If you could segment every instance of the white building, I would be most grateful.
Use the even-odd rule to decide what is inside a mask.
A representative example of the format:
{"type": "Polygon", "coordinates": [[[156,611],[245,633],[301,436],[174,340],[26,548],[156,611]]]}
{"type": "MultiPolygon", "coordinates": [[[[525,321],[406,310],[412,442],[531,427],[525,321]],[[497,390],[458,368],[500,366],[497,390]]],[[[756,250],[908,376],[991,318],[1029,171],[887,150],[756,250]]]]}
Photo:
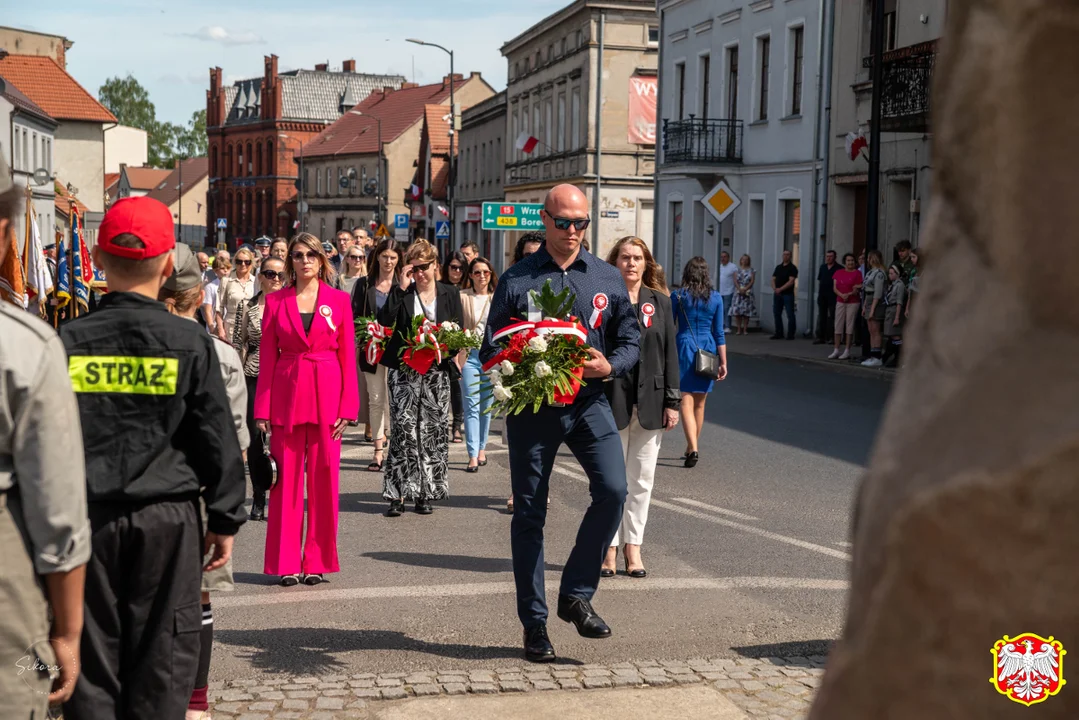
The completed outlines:
{"type": "Polygon", "coordinates": [[[146,165],[148,158],[148,133],[142,129],[121,125],[107,126],[104,134],[105,152],[104,162],[105,168],[105,173],[119,173],[122,164],[131,167],[141,167],[146,165]]]}
{"type": "Polygon", "coordinates": [[[684,264],[693,256],[704,256],[715,276],[721,250],[729,251],[734,262],[747,253],[757,274],[755,288],[761,326],[773,330],[771,277],[784,249],[791,250],[800,272],[796,295],[800,329],[807,328],[814,299],[813,277],[823,249],[812,242],[818,217],[814,208],[826,184],[820,180],[821,133],[821,12],[828,0],[662,0],[657,4],[660,17],[659,124],[660,145],[657,153],[655,253],[673,285],[679,285],[684,264]],[[723,179],[742,203],[720,224],[701,201],[723,179]]]}
{"type": "MultiPolygon", "coordinates": [[[[19,90],[0,77],[0,144],[4,161],[10,169],[16,184],[31,189],[33,206],[38,216],[38,226],[43,246],[53,242],[54,201],[55,197],[52,164],[52,150],[57,122],[19,90]],[[37,170],[44,170],[44,182],[38,182],[34,176],[37,170]]],[[[16,219],[16,237],[21,249],[26,237],[25,214],[20,214],[16,219]]]]}

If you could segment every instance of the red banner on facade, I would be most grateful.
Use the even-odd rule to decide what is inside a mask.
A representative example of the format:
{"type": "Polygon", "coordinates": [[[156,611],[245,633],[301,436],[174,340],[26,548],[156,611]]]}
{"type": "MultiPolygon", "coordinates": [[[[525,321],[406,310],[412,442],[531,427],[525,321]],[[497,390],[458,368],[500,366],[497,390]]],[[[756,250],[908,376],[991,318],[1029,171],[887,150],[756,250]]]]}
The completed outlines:
{"type": "Polygon", "coordinates": [[[630,143],[652,145],[656,144],[657,77],[641,77],[635,76],[630,78],[628,110],[628,138],[630,143]]]}

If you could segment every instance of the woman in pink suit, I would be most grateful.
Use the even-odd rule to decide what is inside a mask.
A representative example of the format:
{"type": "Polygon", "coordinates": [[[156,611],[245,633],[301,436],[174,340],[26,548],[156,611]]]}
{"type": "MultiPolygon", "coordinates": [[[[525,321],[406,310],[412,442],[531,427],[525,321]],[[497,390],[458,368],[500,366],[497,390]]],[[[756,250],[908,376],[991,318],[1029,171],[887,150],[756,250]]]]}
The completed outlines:
{"type": "Polygon", "coordinates": [[[264,573],[281,576],[281,585],[294,586],[301,581],[312,586],[324,581],[323,574],[339,571],[336,541],[338,518],[338,492],[341,437],[349,422],[357,419],[359,411],[353,317],[349,295],[332,287],[334,272],[318,238],[302,232],[290,241],[285,270],[289,286],[267,297],[263,315],[259,374],[253,411],[261,431],[271,431],[270,450],[278,465],[280,479],[270,494],[264,573]],[[308,513],[304,539],[304,479],[306,471],[308,513]]]}

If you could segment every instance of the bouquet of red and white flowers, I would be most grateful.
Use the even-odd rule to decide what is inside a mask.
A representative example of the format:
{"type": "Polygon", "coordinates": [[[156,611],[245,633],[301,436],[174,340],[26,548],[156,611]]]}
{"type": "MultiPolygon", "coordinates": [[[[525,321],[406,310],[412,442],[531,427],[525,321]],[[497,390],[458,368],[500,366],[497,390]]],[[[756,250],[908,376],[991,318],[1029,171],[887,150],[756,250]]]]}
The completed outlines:
{"type": "Polygon", "coordinates": [[[387,342],[392,333],[391,329],[382,325],[373,317],[361,317],[354,319],[356,345],[357,349],[370,365],[377,365],[382,357],[387,342]]]}
{"type": "Polygon", "coordinates": [[[537,412],[544,402],[551,404],[573,402],[583,382],[583,367],[589,358],[586,331],[577,318],[570,315],[575,298],[568,287],[555,295],[548,280],[540,292],[530,291],[533,303],[542,312],[543,320],[515,322],[493,334],[492,340],[504,342],[503,349],[483,365],[495,398],[490,413],[518,414],[528,407],[537,412]]]}
{"type": "Polygon", "coordinates": [[[445,357],[450,357],[465,349],[480,347],[480,336],[469,330],[463,330],[458,324],[448,321],[444,322],[440,325],[432,322],[421,316],[415,316],[412,322],[410,334],[405,336],[405,343],[401,350],[402,362],[417,373],[426,374],[433,365],[440,364],[445,357]]]}

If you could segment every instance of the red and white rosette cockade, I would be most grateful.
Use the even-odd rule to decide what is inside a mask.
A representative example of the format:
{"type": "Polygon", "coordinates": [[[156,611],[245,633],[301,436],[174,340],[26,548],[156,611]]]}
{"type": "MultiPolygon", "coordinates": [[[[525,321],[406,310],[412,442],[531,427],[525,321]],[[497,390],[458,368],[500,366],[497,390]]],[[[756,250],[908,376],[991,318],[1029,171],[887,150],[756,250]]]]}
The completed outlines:
{"type": "Polygon", "coordinates": [[[592,303],[593,307],[593,311],[590,316],[588,326],[593,329],[600,329],[602,321],[602,315],[609,303],[607,295],[603,293],[597,293],[594,297],[592,303]]]}
{"type": "Polygon", "coordinates": [[[651,303],[645,303],[641,305],[641,313],[643,318],[642,323],[645,328],[651,327],[653,317],[656,311],[655,306],[651,303]]]}

